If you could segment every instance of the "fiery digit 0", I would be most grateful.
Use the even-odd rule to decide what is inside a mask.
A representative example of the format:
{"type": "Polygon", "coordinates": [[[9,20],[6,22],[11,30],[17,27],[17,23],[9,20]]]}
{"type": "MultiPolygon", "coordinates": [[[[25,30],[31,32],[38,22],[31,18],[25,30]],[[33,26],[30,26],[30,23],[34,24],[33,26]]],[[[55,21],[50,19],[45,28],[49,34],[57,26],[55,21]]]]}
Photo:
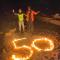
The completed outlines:
{"type": "Polygon", "coordinates": [[[31,45],[33,47],[38,51],[52,51],[54,49],[54,45],[53,41],[47,38],[42,38],[38,39],[34,39],[31,45]],[[42,49],[36,46],[35,43],[40,42],[41,42],[41,41],[49,43],[49,48],[42,49]]]}

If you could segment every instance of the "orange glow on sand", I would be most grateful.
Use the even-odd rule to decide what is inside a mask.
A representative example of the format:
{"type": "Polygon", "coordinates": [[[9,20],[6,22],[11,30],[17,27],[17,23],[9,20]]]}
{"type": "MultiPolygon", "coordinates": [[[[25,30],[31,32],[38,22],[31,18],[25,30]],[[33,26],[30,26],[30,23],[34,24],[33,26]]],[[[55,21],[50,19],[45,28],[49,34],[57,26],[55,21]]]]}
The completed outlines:
{"type": "Polygon", "coordinates": [[[53,41],[47,38],[41,38],[39,39],[34,39],[33,43],[30,45],[33,47],[38,51],[52,51],[54,49],[54,45],[53,41]],[[41,41],[48,42],[50,47],[50,48],[43,49],[39,48],[34,44],[37,42],[38,42],[41,41]]]}
{"type": "Polygon", "coordinates": [[[17,45],[16,47],[16,42],[19,41],[27,39],[27,38],[16,39],[15,38],[13,42],[14,48],[18,50],[22,49],[26,49],[30,52],[28,53],[30,54],[26,55],[23,56],[20,54],[22,56],[19,57],[18,57],[14,54],[12,55],[12,59],[15,60],[26,60],[31,58],[33,54],[33,50],[32,47],[38,51],[52,51],[54,48],[54,42],[51,40],[47,38],[43,37],[44,38],[35,39],[32,41],[31,46],[23,45],[18,47],[17,45]],[[42,49],[44,48],[40,48],[34,44],[38,42],[44,42],[49,43],[49,46],[48,44],[49,48],[47,46],[47,48],[42,49]]]}
{"type": "Polygon", "coordinates": [[[14,55],[12,55],[12,59],[17,60],[25,60],[21,57],[22,58],[16,58],[16,56],[14,55]]]}
{"type": "Polygon", "coordinates": [[[28,38],[22,38],[20,39],[14,39],[13,44],[15,49],[18,49],[22,47],[17,47],[16,44],[17,41],[19,41],[27,39],[28,38]]]}
{"type": "Polygon", "coordinates": [[[12,55],[12,59],[17,60],[26,60],[30,58],[33,54],[33,49],[32,51],[31,47],[24,45],[20,47],[20,49],[24,49],[24,48],[29,50],[30,52],[30,54],[28,56],[24,57],[22,57],[16,58],[16,55],[12,55]]]}

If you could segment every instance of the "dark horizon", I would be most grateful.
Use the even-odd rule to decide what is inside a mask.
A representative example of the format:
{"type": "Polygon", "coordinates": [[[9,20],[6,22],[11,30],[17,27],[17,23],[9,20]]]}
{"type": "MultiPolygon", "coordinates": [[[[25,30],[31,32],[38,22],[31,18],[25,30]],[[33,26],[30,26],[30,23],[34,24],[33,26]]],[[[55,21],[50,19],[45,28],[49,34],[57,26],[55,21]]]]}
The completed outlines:
{"type": "Polygon", "coordinates": [[[43,10],[41,11],[46,10],[47,7],[49,12],[54,11],[52,12],[56,11],[54,12],[60,11],[60,1],[58,0],[33,0],[35,1],[29,0],[7,0],[3,1],[5,0],[0,0],[0,11],[4,11],[9,10],[15,8],[13,9],[23,8],[21,9],[26,10],[27,6],[29,6],[30,5],[33,9],[38,10],[43,10]]]}

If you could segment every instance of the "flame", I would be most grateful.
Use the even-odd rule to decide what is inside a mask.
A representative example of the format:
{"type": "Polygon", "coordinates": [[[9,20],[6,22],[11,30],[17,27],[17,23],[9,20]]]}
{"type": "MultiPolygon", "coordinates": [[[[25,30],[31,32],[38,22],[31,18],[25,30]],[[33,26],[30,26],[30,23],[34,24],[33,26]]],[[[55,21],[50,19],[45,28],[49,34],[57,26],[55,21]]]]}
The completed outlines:
{"type": "Polygon", "coordinates": [[[22,38],[20,39],[14,39],[13,44],[15,49],[19,49],[21,47],[17,47],[15,42],[20,41],[28,38],[22,38]]]}
{"type": "MultiPolygon", "coordinates": [[[[22,58],[24,59],[22,60],[26,59],[28,59],[33,55],[33,51],[31,47],[24,45],[21,47],[20,48],[20,49],[24,49],[24,48],[29,50],[30,52],[31,53],[27,56],[22,58]]],[[[15,55],[12,55],[12,58],[15,60],[15,55]]],[[[20,58],[19,58],[17,59],[22,59],[20,58]]]]}
{"type": "Polygon", "coordinates": [[[54,45],[53,41],[47,38],[42,38],[38,39],[34,39],[32,44],[30,45],[33,47],[38,51],[43,51],[41,50],[46,51],[52,51],[54,49],[54,45]],[[35,44],[37,41],[44,41],[49,42],[50,48],[42,49],[37,47],[35,44]]]}
{"type": "Polygon", "coordinates": [[[21,57],[22,58],[16,58],[16,56],[14,55],[12,55],[12,59],[17,60],[25,60],[21,57]]]}

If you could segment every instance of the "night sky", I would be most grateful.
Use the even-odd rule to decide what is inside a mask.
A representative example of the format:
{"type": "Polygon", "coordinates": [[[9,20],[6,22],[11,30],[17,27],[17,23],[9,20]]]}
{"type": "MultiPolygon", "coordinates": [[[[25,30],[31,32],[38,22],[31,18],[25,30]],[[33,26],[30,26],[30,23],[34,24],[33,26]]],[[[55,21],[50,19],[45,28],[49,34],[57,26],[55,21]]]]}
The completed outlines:
{"type": "Polygon", "coordinates": [[[0,0],[0,11],[3,10],[4,11],[5,10],[9,10],[14,8],[15,9],[22,8],[24,10],[28,7],[26,6],[30,6],[28,5],[33,6],[31,7],[37,9],[41,10],[45,10],[47,7],[49,10],[50,11],[57,11],[55,10],[59,11],[60,9],[60,1],[58,0],[0,0]]]}

